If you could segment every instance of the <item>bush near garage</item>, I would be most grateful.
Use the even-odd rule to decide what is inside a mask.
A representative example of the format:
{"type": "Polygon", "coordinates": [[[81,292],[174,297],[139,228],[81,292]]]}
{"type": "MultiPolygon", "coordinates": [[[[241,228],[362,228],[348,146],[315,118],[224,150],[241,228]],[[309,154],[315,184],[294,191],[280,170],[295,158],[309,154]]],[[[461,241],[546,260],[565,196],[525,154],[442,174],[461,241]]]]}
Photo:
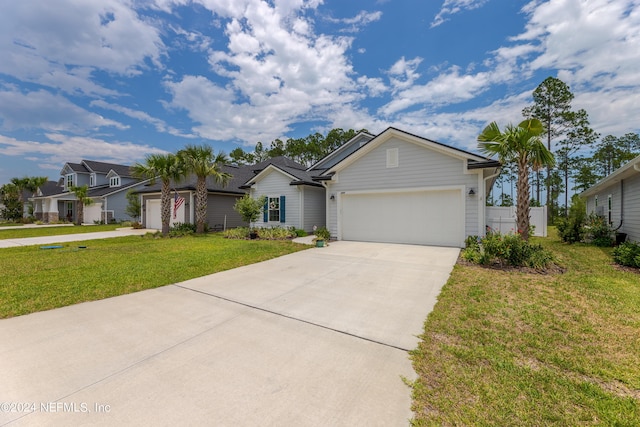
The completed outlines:
{"type": "Polygon", "coordinates": [[[476,236],[471,236],[466,239],[466,246],[462,253],[462,258],[470,262],[486,266],[511,267],[527,267],[535,269],[544,269],[554,264],[556,260],[552,253],[538,244],[532,244],[525,240],[518,234],[511,234],[503,235],[497,232],[489,232],[483,239],[476,236]]]}

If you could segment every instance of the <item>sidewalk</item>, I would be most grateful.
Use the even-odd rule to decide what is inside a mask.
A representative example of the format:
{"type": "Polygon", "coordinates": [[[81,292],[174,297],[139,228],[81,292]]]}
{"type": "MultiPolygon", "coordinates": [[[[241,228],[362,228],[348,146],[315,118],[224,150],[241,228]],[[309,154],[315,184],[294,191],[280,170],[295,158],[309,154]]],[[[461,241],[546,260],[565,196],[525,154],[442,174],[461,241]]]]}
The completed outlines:
{"type": "Polygon", "coordinates": [[[6,239],[0,240],[0,248],[4,248],[35,245],[50,245],[56,243],[63,243],[99,239],[121,237],[131,235],[143,235],[150,232],[154,232],[157,230],[143,229],[133,229],[129,227],[116,229],[115,231],[110,231],[87,233],[63,235],[47,236],[11,239],[6,239]]]}

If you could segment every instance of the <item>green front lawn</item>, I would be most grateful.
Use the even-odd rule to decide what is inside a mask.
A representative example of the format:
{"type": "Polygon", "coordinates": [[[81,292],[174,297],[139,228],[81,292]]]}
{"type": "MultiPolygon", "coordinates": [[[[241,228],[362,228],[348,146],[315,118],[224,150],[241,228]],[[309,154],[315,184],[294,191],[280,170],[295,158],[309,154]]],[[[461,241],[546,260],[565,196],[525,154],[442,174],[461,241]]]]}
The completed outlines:
{"type": "Polygon", "coordinates": [[[490,269],[466,265],[457,265],[427,320],[420,345],[411,355],[418,379],[413,385],[414,425],[483,425],[487,426],[600,425],[640,426],[640,273],[621,271],[613,265],[609,250],[578,244],[570,246],[561,243],[552,229],[548,239],[536,239],[555,253],[567,270],[564,274],[542,275],[490,269]]]}
{"type": "Polygon", "coordinates": [[[71,226],[47,227],[28,227],[16,229],[0,229],[0,239],[10,239],[58,235],[71,234],[76,234],[96,232],[112,231],[122,226],[118,224],[109,224],[105,225],[93,225],[71,226]]]}
{"type": "MultiPolygon", "coordinates": [[[[159,239],[137,236],[75,242],[64,244],[64,248],[44,250],[34,246],[0,249],[0,319],[134,292],[157,287],[269,259],[304,249],[305,246],[285,241],[250,241],[225,239],[217,233],[198,237],[194,236],[168,239],[159,239]]],[[[79,227],[67,227],[75,230],[79,227]]]]}

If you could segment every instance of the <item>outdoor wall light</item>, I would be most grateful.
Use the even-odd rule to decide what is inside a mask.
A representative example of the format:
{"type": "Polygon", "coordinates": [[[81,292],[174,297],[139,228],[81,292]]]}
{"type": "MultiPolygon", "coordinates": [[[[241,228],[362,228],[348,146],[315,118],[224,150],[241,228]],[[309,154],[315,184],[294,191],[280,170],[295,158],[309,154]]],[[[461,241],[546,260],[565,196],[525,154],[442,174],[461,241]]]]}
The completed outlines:
{"type": "Polygon", "coordinates": [[[475,195],[475,191],[474,188],[470,188],[469,192],[468,193],[469,196],[473,196],[475,195]]]}
{"type": "Polygon", "coordinates": [[[335,194],[331,194],[330,199],[331,200],[335,200],[335,194]]]}

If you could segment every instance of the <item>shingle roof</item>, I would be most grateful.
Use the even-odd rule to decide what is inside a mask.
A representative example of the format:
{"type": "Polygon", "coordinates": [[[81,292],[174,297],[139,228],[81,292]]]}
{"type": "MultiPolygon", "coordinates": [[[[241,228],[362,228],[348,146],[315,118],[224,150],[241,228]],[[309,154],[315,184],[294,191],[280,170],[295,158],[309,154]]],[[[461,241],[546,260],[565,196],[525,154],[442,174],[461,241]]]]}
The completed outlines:
{"type": "Polygon", "coordinates": [[[92,172],[98,172],[106,174],[111,170],[112,170],[122,177],[129,177],[133,176],[130,166],[111,163],[103,162],[88,160],[82,160],[83,164],[92,172]]]}
{"type": "Polygon", "coordinates": [[[307,170],[306,166],[296,162],[288,157],[282,156],[276,156],[278,157],[271,158],[258,163],[250,167],[255,171],[260,171],[270,165],[279,166],[277,167],[303,170],[307,170]]]}
{"type": "MultiPolygon", "coordinates": [[[[240,187],[254,175],[253,170],[253,166],[242,166],[222,165],[221,170],[232,175],[232,177],[226,186],[222,186],[211,177],[207,177],[207,188],[209,192],[217,192],[241,194],[246,192],[240,187]]],[[[192,174],[179,182],[171,182],[171,190],[196,190],[197,178],[196,174],[192,174]]],[[[142,189],[138,191],[141,193],[153,193],[161,191],[162,183],[157,180],[154,184],[147,185],[142,189]]]]}
{"type": "Polygon", "coordinates": [[[58,181],[47,181],[43,186],[39,187],[42,194],[42,196],[48,196],[56,194],[61,193],[63,192],[63,188],[61,187],[61,183],[58,181]]]}

